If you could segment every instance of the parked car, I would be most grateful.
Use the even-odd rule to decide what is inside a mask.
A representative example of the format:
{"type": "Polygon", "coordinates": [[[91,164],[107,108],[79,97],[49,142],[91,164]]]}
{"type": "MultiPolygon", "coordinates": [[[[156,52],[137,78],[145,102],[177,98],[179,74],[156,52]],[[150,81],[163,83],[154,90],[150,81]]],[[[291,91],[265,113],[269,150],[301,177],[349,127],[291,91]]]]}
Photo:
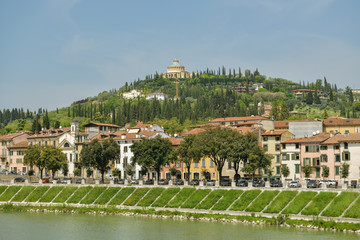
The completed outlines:
{"type": "Polygon", "coordinates": [[[309,180],[307,184],[307,188],[318,188],[320,185],[319,181],[317,180],[309,180]]]}
{"type": "Polygon", "coordinates": [[[174,185],[184,185],[184,181],[181,179],[176,179],[174,183],[174,185]]]}
{"type": "Polygon", "coordinates": [[[7,174],[8,172],[8,170],[4,169],[2,170],[1,170],[0,174],[7,174]]]}
{"type": "Polygon", "coordinates": [[[265,182],[262,180],[257,180],[255,181],[254,179],[253,183],[253,187],[265,187],[265,182]]]}
{"type": "Polygon", "coordinates": [[[118,179],[120,180],[115,181],[115,183],[120,184],[125,184],[125,180],[123,179],[118,179]]]}
{"type": "Polygon", "coordinates": [[[133,179],[129,182],[134,185],[138,185],[139,183],[138,179],[133,179]]]}
{"type": "Polygon", "coordinates": [[[206,185],[207,186],[215,186],[215,182],[217,181],[214,180],[207,180],[206,185]]]}
{"type": "Polygon", "coordinates": [[[71,179],[69,178],[65,178],[60,182],[63,184],[67,184],[68,182],[69,180],[71,184],[71,179]]]}
{"type": "Polygon", "coordinates": [[[60,179],[58,178],[53,178],[53,181],[57,181],[58,184],[60,181],[60,179]]]}
{"type": "Polygon", "coordinates": [[[227,177],[225,177],[221,179],[220,186],[231,186],[231,179],[227,177]]]}
{"type": "Polygon", "coordinates": [[[27,173],[22,171],[17,172],[18,175],[27,175],[27,173]]]}
{"type": "Polygon", "coordinates": [[[199,185],[199,180],[197,179],[193,179],[190,183],[191,186],[195,186],[199,185]]]}
{"type": "Polygon", "coordinates": [[[333,188],[337,188],[338,186],[338,181],[336,180],[328,180],[328,187],[333,188]]]}
{"type": "Polygon", "coordinates": [[[288,186],[290,187],[288,188],[300,188],[301,186],[300,182],[297,180],[289,182],[288,186]]]}
{"type": "Polygon", "coordinates": [[[281,181],[277,180],[273,180],[270,184],[270,187],[282,187],[283,186],[281,181]]]}
{"type": "Polygon", "coordinates": [[[319,187],[322,187],[325,183],[325,186],[329,186],[327,185],[329,184],[327,180],[320,180],[319,183],[319,187]]]}
{"type": "Polygon", "coordinates": [[[113,175],[111,174],[106,174],[105,178],[108,179],[113,179],[113,175]]]}
{"type": "Polygon", "coordinates": [[[248,187],[248,181],[245,179],[241,179],[243,178],[239,179],[236,183],[236,186],[241,187],[248,187]]]}
{"type": "MultiPolygon", "coordinates": [[[[76,184],[81,184],[83,179],[84,178],[79,178],[76,180],[76,184]]],[[[85,179],[84,180],[85,182],[85,179]]]]}
{"type": "Polygon", "coordinates": [[[168,185],[168,180],[166,179],[160,179],[158,183],[160,185],[168,185]]]}
{"type": "Polygon", "coordinates": [[[153,179],[149,179],[145,181],[145,185],[153,185],[154,184],[154,180],[153,179]]]}
{"type": "Polygon", "coordinates": [[[21,182],[25,182],[25,179],[22,177],[15,177],[14,179],[14,183],[21,182]]]}
{"type": "Polygon", "coordinates": [[[8,174],[17,175],[17,172],[13,171],[9,171],[11,172],[8,172],[8,174]]]}
{"type": "Polygon", "coordinates": [[[49,181],[50,183],[49,178],[42,178],[42,183],[49,183],[49,181]]]}

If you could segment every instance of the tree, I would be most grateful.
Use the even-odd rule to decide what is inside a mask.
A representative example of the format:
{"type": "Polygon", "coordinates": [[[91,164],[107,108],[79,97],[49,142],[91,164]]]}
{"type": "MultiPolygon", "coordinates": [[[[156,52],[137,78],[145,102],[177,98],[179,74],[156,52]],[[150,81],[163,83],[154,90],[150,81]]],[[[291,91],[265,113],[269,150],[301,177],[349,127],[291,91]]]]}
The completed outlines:
{"type": "Polygon", "coordinates": [[[131,180],[133,176],[133,167],[131,164],[129,165],[125,168],[125,172],[128,177],[129,175],[131,180]]]}
{"type": "Polygon", "coordinates": [[[39,122],[39,117],[37,114],[36,117],[33,122],[32,127],[32,132],[36,134],[40,132],[41,130],[41,124],[39,122]]]}
{"type": "Polygon", "coordinates": [[[46,129],[50,129],[50,120],[49,119],[47,109],[43,118],[43,127],[46,129]]]}
{"type": "Polygon", "coordinates": [[[45,163],[45,168],[52,171],[52,178],[54,178],[56,172],[66,165],[67,165],[67,159],[65,154],[61,152],[62,151],[54,146],[47,145],[42,148],[42,151],[41,158],[43,158],[43,162],[45,163]]]}
{"type": "Polygon", "coordinates": [[[329,176],[329,167],[324,165],[323,167],[322,165],[322,175],[324,178],[328,178],[329,176]]]}
{"type": "Polygon", "coordinates": [[[91,168],[87,168],[86,172],[87,176],[87,177],[91,177],[93,174],[93,170],[91,168]]]}
{"type": "Polygon", "coordinates": [[[116,168],[112,170],[112,175],[116,177],[117,175],[118,179],[120,179],[121,173],[121,171],[117,168],[116,168]]]}
{"type": "Polygon", "coordinates": [[[306,104],[311,105],[313,104],[314,100],[313,101],[313,96],[312,92],[309,92],[306,97],[306,102],[305,100],[306,104]]]}
{"type": "Polygon", "coordinates": [[[349,166],[350,168],[349,164],[345,163],[344,162],[341,166],[341,178],[347,179],[346,178],[348,177],[349,173],[349,166]]]}
{"type": "Polygon", "coordinates": [[[284,177],[285,179],[289,176],[290,172],[289,167],[286,165],[282,165],[281,170],[280,168],[281,173],[284,177]]]}
{"type": "Polygon", "coordinates": [[[245,163],[243,170],[245,172],[249,173],[249,175],[252,175],[252,179],[254,179],[255,173],[256,170],[260,168],[263,169],[268,169],[271,164],[271,155],[267,154],[266,153],[263,149],[259,147],[257,150],[252,152],[249,156],[249,160],[247,164],[245,163]]]}
{"type": "Polygon", "coordinates": [[[302,167],[302,172],[304,173],[305,177],[305,178],[309,178],[312,171],[312,167],[309,165],[305,165],[307,166],[302,167]]]}
{"type": "Polygon", "coordinates": [[[177,173],[177,169],[174,167],[172,167],[168,170],[170,170],[170,174],[172,177],[172,178],[174,182],[174,177],[175,177],[177,173]]]}
{"type": "Polygon", "coordinates": [[[144,138],[142,141],[136,142],[130,147],[134,155],[132,161],[133,166],[136,162],[140,166],[152,169],[157,173],[157,181],[159,181],[160,176],[160,172],[163,166],[170,162],[176,160],[175,150],[172,147],[171,142],[167,139],[162,138],[159,135],[152,139],[144,138]]]}
{"type": "Polygon", "coordinates": [[[28,147],[24,157],[24,163],[25,165],[29,165],[31,169],[35,166],[38,167],[40,174],[40,179],[42,179],[43,170],[45,167],[46,166],[43,158],[41,158],[42,149],[43,148],[37,145],[30,145],[28,147]]]}
{"type": "Polygon", "coordinates": [[[81,172],[80,169],[76,168],[73,173],[74,173],[74,176],[78,176],[76,177],[81,176],[81,172]]]}
{"type": "Polygon", "coordinates": [[[96,168],[101,174],[102,178],[102,182],[104,182],[104,174],[109,168],[110,161],[113,161],[119,158],[120,148],[118,144],[112,139],[108,139],[101,143],[96,139],[91,141],[88,145],[84,145],[80,154],[81,160],[81,165],[88,168],[91,167],[96,168]]]}
{"type": "Polygon", "coordinates": [[[184,139],[180,144],[177,150],[179,158],[179,160],[183,162],[185,165],[186,170],[187,168],[187,179],[186,179],[190,184],[190,168],[193,161],[199,161],[201,157],[200,149],[195,146],[196,135],[189,135],[185,137],[184,138],[184,139]]]}

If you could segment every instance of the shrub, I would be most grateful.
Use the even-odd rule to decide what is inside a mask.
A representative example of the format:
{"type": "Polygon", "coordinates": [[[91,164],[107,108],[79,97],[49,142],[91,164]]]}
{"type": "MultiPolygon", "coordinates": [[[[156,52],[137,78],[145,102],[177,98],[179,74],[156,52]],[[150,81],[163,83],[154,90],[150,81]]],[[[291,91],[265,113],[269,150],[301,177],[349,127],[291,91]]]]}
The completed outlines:
{"type": "Polygon", "coordinates": [[[278,190],[274,191],[263,191],[261,195],[246,209],[246,211],[251,212],[261,212],[274,198],[279,192],[278,190]]]}
{"type": "Polygon", "coordinates": [[[149,191],[149,188],[137,188],[133,194],[124,202],[124,205],[131,206],[135,206],[138,201],[149,191]]]}
{"type": "Polygon", "coordinates": [[[152,207],[164,207],[175,195],[176,194],[180,191],[180,188],[167,188],[162,194],[152,205],[152,207]]]}
{"type": "Polygon", "coordinates": [[[14,195],[15,194],[20,190],[21,186],[12,186],[8,187],[4,193],[0,196],[0,201],[9,201],[14,195]]]}
{"type": "Polygon", "coordinates": [[[154,188],[149,191],[149,192],[137,205],[137,206],[141,206],[146,207],[151,205],[155,200],[164,190],[164,188],[154,188]]]}
{"type": "Polygon", "coordinates": [[[319,215],[320,213],[330,202],[337,194],[338,193],[330,192],[322,192],[318,194],[313,200],[301,213],[301,214],[306,215],[319,215]]]}
{"type": "Polygon", "coordinates": [[[71,198],[67,200],[67,203],[79,203],[84,196],[91,190],[92,190],[93,187],[89,186],[87,187],[79,187],[77,191],[70,197],[71,198]]]}
{"type": "Polygon", "coordinates": [[[40,186],[42,187],[37,187],[25,200],[25,202],[37,202],[50,187],[48,186],[40,186]]]}
{"type": "Polygon", "coordinates": [[[102,193],[106,190],[107,187],[94,187],[84,199],[82,199],[80,203],[83,204],[92,204],[100,195],[102,193]]]}
{"type": "Polygon", "coordinates": [[[41,202],[51,202],[51,200],[53,200],[58,193],[64,189],[64,187],[60,186],[55,186],[57,187],[53,187],[48,190],[50,191],[47,191],[45,195],[41,197],[42,198],[38,201],[41,202]]]}
{"type": "Polygon", "coordinates": [[[194,208],[204,197],[208,195],[211,190],[209,189],[199,189],[180,207],[183,208],[194,208]]]}
{"type": "Polygon", "coordinates": [[[105,204],[109,202],[110,200],[121,188],[117,187],[110,187],[96,200],[95,204],[105,204]]]}
{"type": "Polygon", "coordinates": [[[226,190],[214,190],[207,196],[205,200],[203,200],[200,204],[195,207],[198,209],[209,209],[223,196],[226,192],[226,190]]]}
{"type": "Polygon", "coordinates": [[[283,214],[298,214],[314,197],[317,193],[315,192],[307,191],[303,191],[294,199],[286,209],[281,212],[283,214]]]}
{"type": "Polygon", "coordinates": [[[22,202],[35,188],[36,187],[30,186],[24,186],[20,191],[12,200],[12,202],[22,202]]]}
{"type": "Polygon", "coordinates": [[[240,198],[240,199],[235,202],[230,209],[230,210],[239,211],[243,211],[261,192],[261,190],[247,190],[249,191],[245,191],[240,198]]]}
{"type": "Polygon", "coordinates": [[[224,210],[228,209],[231,204],[244,192],[241,190],[228,190],[220,200],[215,205],[212,209],[213,210],[224,210]]]}
{"type": "Polygon", "coordinates": [[[79,188],[77,187],[65,187],[61,193],[51,202],[56,203],[63,203],[70,197],[73,192],[79,188]]]}
{"type": "Polygon", "coordinates": [[[268,213],[278,213],[294,198],[298,192],[296,191],[282,191],[276,198],[263,212],[268,213]]]}
{"type": "Polygon", "coordinates": [[[194,193],[196,189],[194,188],[183,188],[177,195],[174,199],[167,204],[166,207],[173,208],[177,208],[188,198],[194,193]]]}
{"type": "Polygon", "coordinates": [[[352,192],[343,192],[338,196],[337,196],[331,204],[322,214],[322,216],[335,217],[339,217],[346,209],[359,195],[358,193],[352,192]]]}
{"type": "Polygon", "coordinates": [[[111,201],[109,204],[110,205],[121,205],[124,200],[136,189],[133,187],[124,187],[111,201]]]}

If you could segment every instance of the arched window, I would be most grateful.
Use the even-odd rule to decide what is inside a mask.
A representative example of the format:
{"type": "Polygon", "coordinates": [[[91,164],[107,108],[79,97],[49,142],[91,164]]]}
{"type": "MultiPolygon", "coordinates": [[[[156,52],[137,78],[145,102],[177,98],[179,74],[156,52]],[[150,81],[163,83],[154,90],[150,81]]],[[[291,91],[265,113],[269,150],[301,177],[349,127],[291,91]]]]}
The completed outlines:
{"type": "Polygon", "coordinates": [[[64,147],[70,147],[69,143],[66,142],[64,145],[64,147]]]}

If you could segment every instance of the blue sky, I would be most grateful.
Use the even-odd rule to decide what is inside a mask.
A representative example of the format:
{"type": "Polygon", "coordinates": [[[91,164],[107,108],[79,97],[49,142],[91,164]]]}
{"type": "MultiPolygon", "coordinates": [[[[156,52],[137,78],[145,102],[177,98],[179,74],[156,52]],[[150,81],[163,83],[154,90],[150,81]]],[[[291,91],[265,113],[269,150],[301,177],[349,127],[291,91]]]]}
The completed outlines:
{"type": "Polygon", "coordinates": [[[7,1],[0,1],[0,108],[22,107],[36,110],[41,107],[51,110],[69,105],[74,101],[98,94],[103,91],[120,87],[125,83],[155,72],[165,72],[167,67],[176,56],[189,72],[209,68],[216,69],[223,64],[226,68],[259,69],[260,73],[272,77],[280,77],[295,81],[311,82],[326,76],[328,81],[342,87],[360,88],[359,74],[360,64],[360,16],[358,12],[360,8],[360,1],[354,0],[222,0],[145,1],[95,0],[27,0],[7,1]]]}

